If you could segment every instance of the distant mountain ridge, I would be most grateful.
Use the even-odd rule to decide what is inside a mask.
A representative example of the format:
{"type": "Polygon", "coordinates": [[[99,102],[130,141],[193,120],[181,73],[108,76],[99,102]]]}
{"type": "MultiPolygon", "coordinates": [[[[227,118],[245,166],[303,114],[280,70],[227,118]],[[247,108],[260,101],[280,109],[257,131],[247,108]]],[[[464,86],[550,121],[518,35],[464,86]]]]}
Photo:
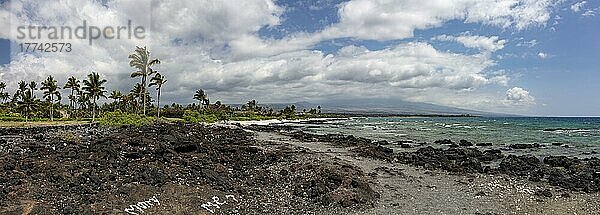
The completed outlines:
{"type": "MultiPolygon", "coordinates": [[[[292,103],[273,103],[260,104],[258,105],[280,110],[290,105],[295,105],[298,111],[307,110],[321,106],[321,112],[326,113],[357,114],[358,115],[463,115],[486,116],[519,116],[509,114],[486,112],[445,106],[420,102],[412,102],[400,100],[372,99],[347,99],[343,100],[333,100],[314,102],[308,102],[304,101],[292,103]]],[[[241,107],[241,104],[233,104],[234,107],[241,107]]]]}

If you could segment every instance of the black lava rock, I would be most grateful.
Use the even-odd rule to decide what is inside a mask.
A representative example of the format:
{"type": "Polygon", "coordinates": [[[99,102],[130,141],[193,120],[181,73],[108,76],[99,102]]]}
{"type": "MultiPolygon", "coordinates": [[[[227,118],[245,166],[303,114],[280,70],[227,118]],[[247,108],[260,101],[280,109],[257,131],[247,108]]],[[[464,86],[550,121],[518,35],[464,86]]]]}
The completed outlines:
{"type": "Polygon", "coordinates": [[[518,156],[512,155],[507,156],[509,157],[504,158],[500,164],[499,170],[503,172],[509,174],[522,176],[529,175],[535,170],[539,168],[541,163],[537,157],[529,155],[518,156]]]}
{"type": "Polygon", "coordinates": [[[534,195],[541,197],[551,198],[553,196],[552,192],[548,189],[542,189],[544,190],[539,190],[534,193],[534,195]]]}
{"type": "Polygon", "coordinates": [[[515,149],[526,149],[537,148],[541,147],[541,145],[537,143],[532,143],[534,144],[514,144],[510,145],[510,148],[515,149]]]}
{"type": "Polygon", "coordinates": [[[445,139],[443,140],[438,140],[434,141],[435,144],[446,145],[451,145],[455,143],[449,139],[445,139]]]}
{"type": "Polygon", "coordinates": [[[459,145],[462,146],[474,146],[472,145],[474,144],[469,141],[462,139],[459,141],[459,145]]]}

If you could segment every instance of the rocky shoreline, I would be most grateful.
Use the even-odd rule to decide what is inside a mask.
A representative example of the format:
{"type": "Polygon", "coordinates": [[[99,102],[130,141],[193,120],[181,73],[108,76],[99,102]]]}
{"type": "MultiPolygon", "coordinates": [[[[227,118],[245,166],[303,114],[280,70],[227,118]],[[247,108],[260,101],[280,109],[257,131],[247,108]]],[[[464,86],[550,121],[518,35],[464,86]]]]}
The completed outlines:
{"type": "MultiPolygon", "coordinates": [[[[457,144],[448,139],[436,141],[434,144],[451,146],[446,149],[436,148],[422,144],[416,151],[394,153],[391,148],[385,147],[390,144],[386,141],[376,141],[350,135],[331,134],[319,135],[277,126],[253,126],[249,129],[277,132],[302,141],[315,142],[326,142],[343,147],[356,147],[353,151],[362,156],[421,167],[431,170],[438,169],[460,174],[472,173],[495,174],[504,174],[517,177],[522,177],[531,181],[542,182],[565,189],[567,191],[578,191],[592,193],[600,191],[600,160],[596,157],[581,159],[563,156],[549,156],[541,158],[530,155],[508,155],[497,149],[486,149],[482,150],[467,140],[460,140],[457,144]]],[[[509,147],[515,149],[522,149],[539,148],[540,144],[514,144],[509,147]]],[[[486,144],[477,144],[477,146],[490,146],[491,142],[486,144]]],[[[416,147],[401,143],[407,147],[416,147]]]]}
{"type": "MultiPolygon", "coordinates": [[[[433,144],[447,144],[452,147],[437,148],[430,145],[406,143],[406,147],[415,148],[409,152],[395,152],[386,141],[375,141],[359,137],[334,134],[320,135],[303,132],[287,126],[259,126],[231,127],[178,123],[136,127],[99,127],[95,125],[0,129],[0,203],[0,214],[186,214],[190,213],[211,214],[342,214],[357,213],[378,214],[374,208],[384,208],[385,213],[396,210],[384,205],[390,195],[399,194],[387,184],[381,188],[382,181],[392,180],[391,184],[406,183],[419,191],[421,186],[415,182],[425,180],[422,176],[412,179],[395,166],[409,165],[420,169],[413,174],[441,171],[456,175],[484,177],[498,175],[534,182],[542,185],[531,194],[541,198],[564,198],[581,193],[598,194],[600,178],[600,161],[596,158],[581,159],[556,156],[540,158],[526,155],[518,156],[505,154],[500,150],[479,148],[465,140],[455,143],[443,140],[433,144]],[[298,142],[293,143],[288,140],[274,141],[275,136],[258,138],[256,133],[271,134],[288,137],[298,142]],[[339,157],[345,153],[366,165],[374,167],[369,169],[339,157]],[[309,149],[320,145],[313,143],[326,143],[340,149],[326,148],[321,152],[309,149]]],[[[474,199],[491,191],[475,192],[474,199]]],[[[394,201],[390,207],[403,207],[401,202],[394,201]]],[[[453,191],[444,195],[455,195],[453,191]]]]}

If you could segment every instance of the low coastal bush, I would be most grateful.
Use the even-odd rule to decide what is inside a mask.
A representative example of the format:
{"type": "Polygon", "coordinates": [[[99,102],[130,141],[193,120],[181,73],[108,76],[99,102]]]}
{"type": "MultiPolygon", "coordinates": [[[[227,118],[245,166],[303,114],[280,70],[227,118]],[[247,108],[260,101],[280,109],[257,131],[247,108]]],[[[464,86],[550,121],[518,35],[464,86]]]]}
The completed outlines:
{"type": "Polygon", "coordinates": [[[123,113],[119,110],[115,111],[106,113],[98,120],[101,125],[114,126],[120,126],[124,125],[135,126],[140,126],[153,124],[155,121],[154,117],[143,116],[136,114],[123,113]]]}
{"type": "Polygon", "coordinates": [[[215,114],[205,114],[195,111],[186,110],[182,118],[185,122],[196,123],[213,123],[218,121],[219,117],[215,114]]]}
{"type": "Polygon", "coordinates": [[[21,114],[8,111],[9,110],[0,109],[0,121],[7,122],[18,122],[25,121],[25,118],[21,116],[21,114]]]}

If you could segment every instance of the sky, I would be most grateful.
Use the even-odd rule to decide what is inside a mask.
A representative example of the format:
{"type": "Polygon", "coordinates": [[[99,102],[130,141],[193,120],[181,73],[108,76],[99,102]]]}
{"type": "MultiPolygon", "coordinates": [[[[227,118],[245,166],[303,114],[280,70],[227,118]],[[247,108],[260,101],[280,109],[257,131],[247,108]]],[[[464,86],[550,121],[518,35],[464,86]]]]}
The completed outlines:
{"type": "Polygon", "coordinates": [[[262,103],[307,101],[316,103],[334,99],[355,99],[374,98],[394,101],[407,100],[483,111],[543,116],[600,116],[600,1],[594,0],[361,0],[312,0],[308,1],[276,0],[216,1],[202,0],[155,0],[143,2],[132,0],[0,0],[0,80],[8,85],[7,90],[13,91],[20,79],[41,81],[51,74],[63,84],[70,75],[81,79],[93,70],[108,80],[107,90],[129,91],[138,80],[128,77],[133,70],[129,67],[127,57],[138,46],[148,46],[152,56],[163,62],[155,68],[169,79],[162,90],[163,103],[191,103],[194,90],[205,89],[213,101],[220,100],[226,103],[241,103],[254,98],[262,103]],[[147,30],[144,39],[96,39],[91,46],[88,40],[66,39],[62,40],[19,38],[16,29],[21,26],[81,26],[84,19],[89,26],[125,26],[129,20],[147,30]],[[21,52],[19,44],[28,42],[70,42],[73,47],[73,52],[43,53],[21,52]]]}

